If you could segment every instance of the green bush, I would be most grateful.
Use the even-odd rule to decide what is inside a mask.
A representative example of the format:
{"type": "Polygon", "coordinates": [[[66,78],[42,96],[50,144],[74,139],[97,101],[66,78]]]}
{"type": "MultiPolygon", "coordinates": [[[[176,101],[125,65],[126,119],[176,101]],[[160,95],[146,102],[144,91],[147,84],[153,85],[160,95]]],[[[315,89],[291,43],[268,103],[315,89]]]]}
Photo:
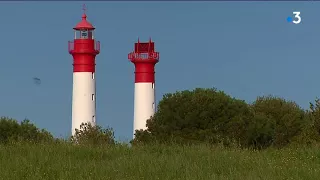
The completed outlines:
{"type": "Polygon", "coordinates": [[[115,145],[115,139],[113,129],[109,128],[104,129],[100,126],[96,125],[97,126],[94,126],[89,123],[82,123],[80,127],[80,129],[76,129],[75,135],[71,137],[71,142],[77,144],[81,145],[100,146],[106,146],[115,145]]]}
{"type": "Polygon", "coordinates": [[[8,143],[21,142],[37,143],[44,142],[49,142],[54,141],[54,139],[52,135],[47,131],[43,129],[38,129],[34,124],[30,123],[30,121],[26,119],[19,123],[15,120],[7,117],[1,117],[0,120],[0,143],[4,144],[8,143]]]}

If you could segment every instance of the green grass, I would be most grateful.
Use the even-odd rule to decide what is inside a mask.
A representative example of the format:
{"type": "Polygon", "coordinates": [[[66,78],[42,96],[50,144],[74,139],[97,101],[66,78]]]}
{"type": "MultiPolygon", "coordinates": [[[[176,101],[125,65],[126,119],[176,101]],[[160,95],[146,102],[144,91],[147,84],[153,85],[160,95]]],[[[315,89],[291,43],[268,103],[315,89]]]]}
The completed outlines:
{"type": "Polygon", "coordinates": [[[320,175],[320,152],[318,148],[305,148],[277,150],[271,149],[260,152],[256,152],[248,150],[244,150],[216,148],[211,148],[204,146],[185,147],[171,146],[156,146],[133,148],[121,147],[123,146],[109,148],[78,147],[73,145],[12,145],[8,146],[0,146],[0,179],[7,180],[106,180],[174,180],[210,180],[229,179],[246,180],[295,179],[299,180],[308,179],[312,180],[319,179],[320,175]]]}

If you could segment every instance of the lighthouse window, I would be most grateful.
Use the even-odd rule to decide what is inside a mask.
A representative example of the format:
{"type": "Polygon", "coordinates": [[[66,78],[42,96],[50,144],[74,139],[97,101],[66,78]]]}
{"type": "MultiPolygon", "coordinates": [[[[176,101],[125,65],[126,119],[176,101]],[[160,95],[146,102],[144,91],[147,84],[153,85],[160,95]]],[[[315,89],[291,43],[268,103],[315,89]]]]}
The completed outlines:
{"type": "Polygon", "coordinates": [[[96,78],[95,77],[94,73],[92,71],[92,79],[96,78]]]}
{"type": "Polygon", "coordinates": [[[92,94],[92,101],[96,100],[95,99],[95,94],[92,94]]]}
{"type": "Polygon", "coordinates": [[[83,39],[87,39],[88,35],[87,31],[82,31],[81,34],[81,38],[83,39]]]}
{"type": "Polygon", "coordinates": [[[152,89],[156,88],[155,87],[153,82],[152,85],[152,89]]]}
{"type": "Polygon", "coordinates": [[[92,122],[95,123],[95,116],[92,116],[92,122]]]}

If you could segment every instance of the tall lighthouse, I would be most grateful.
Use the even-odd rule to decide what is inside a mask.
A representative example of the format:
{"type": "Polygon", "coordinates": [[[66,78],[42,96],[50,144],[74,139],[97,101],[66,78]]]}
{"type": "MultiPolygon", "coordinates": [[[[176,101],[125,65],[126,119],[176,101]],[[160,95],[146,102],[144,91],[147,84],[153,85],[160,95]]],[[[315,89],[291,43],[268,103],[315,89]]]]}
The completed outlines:
{"type": "Polygon", "coordinates": [[[100,41],[95,41],[93,33],[95,28],[87,20],[87,16],[85,12],[85,7],[83,8],[84,12],[82,16],[82,20],[74,27],[74,41],[69,41],[68,46],[69,53],[73,56],[73,82],[72,105],[72,135],[76,134],[75,133],[75,129],[80,129],[80,125],[83,123],[90,123],[95,126],[96,122],[96,93],[95,70],[95,59],[96,55],[100,53],[100,41]]]}
{"type": "Polygon", "coordinates": [[[138,41],[134,47],[134,51],[128,54],[128,58],[135,66],[135,80],[134,103],[134,127],[133,131],[142,129],[145,130],[146,128],[146,122],[150,117],[154,115],[156,106],[155,103],[155,66],[157,62],[158,64],[159,58],[159,53],[155,51],[155,47],[154,43],[150,38],[149,42],[142,43],[138,41]]]}

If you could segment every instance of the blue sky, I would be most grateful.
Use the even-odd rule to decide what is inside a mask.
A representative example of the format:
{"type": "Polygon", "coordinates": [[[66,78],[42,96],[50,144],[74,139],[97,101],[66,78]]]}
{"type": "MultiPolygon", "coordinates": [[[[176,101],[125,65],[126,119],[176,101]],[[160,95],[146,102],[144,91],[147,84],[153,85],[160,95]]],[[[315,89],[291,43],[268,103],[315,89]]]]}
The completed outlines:
{"type": "MultiPolygon", "coordinates": [[[[114,127],[117,139],[126,140],[132,137],[133,117],[134,65],[127,60],[127,55],[133,48],[134,43],[139,36],[141,41],[147,41],[150,35],[156,44],[156,48],[160,53],[160,61],[156,66],[156,88],[157,100],[161,99],[164,93],[199,87],[215,87],[235,97],[251,102],[258,96],[271,94],[293,100],[304,108],[320,94],[319,68],[320,64],[320,27],[319,14],[320,2],[162,2],[89,2],[87,6],[88,20],[96,27],[95,38],[101,41],[101,52],[97,57],[96,79],[97,83],[97,121],[99,125],[114,127]],[[285,21],[294,11],[301,11],[302,23],[297,25],[285,21]]],[[[81,20],[83,2],[1,2],[0,9],[1,34],[0,47],[0,101],[0,115],[7,116],[21,120],[28,118],[40,128],[45,128],[56,136],[65,137],[71,133],[72,58],[68,53],[68,41],[73,39],[73,26],[81,20]],[[32,78],[36,76],[41,79],[42,85],[35,85],[32,78]]]]}

